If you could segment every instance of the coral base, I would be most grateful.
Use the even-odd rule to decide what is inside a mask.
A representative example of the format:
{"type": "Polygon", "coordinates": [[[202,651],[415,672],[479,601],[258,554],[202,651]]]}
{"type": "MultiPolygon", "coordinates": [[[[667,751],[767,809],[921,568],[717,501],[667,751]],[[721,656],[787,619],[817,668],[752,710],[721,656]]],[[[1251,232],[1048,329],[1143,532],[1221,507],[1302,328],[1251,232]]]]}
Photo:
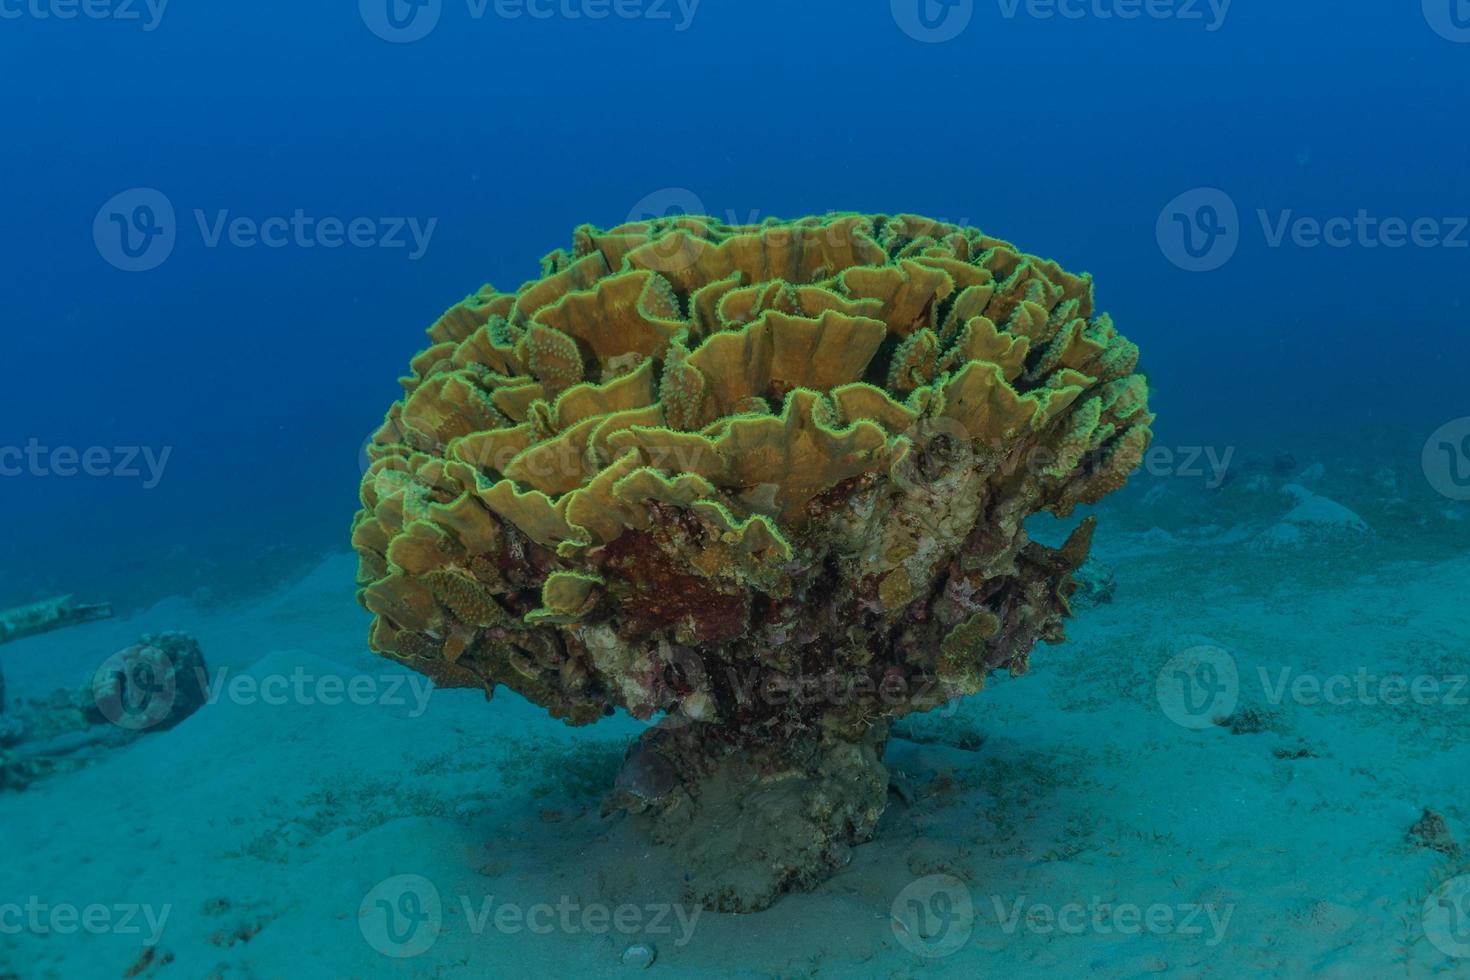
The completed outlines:
{"type": "Polygon", "coordinates": [[[881,760],[888,736],[886,723],[874,725],[860,742],[815,735],[772,745],[732,745],[709,725],[665,725],[650,730],[630,752],[609,806],[649,814],[653,839],[671,849],[676,865],[685,871],[685,900],[719,912],[751,912],[765,909],[787,890],[813,888],[850,860],[852,846],[870,839],[887,804],[888,773],[881,760]]]}

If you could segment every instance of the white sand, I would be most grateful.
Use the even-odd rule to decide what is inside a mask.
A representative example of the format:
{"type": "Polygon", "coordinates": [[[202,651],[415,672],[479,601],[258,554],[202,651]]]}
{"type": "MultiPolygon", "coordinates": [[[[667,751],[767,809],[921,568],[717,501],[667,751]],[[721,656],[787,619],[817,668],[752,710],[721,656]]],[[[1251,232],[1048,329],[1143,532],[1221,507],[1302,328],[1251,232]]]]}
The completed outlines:
{"type": "Polygon", "coordinates": [[[1426,805],[1440,811],[1461,843],[1470,843],[1470,800],[1463,789],[1470,733],[1470,688],[1452,691],[1450,678],[1470,673],[1470,560],[1389,566],[1347,582],[1317,577],[1313,561],[1156,535],[1107,536],[1096,552],[1118,575],[1116,603],[1084,611],[1065,646],[1038,649],[1030,676],[995,681],[948,719],[923,719],[915,741],[895,740],[887,757],[915,798],[889,808],[877,840],[855,850],[852,864],[815,892],[789,896],[765,913],[740,917],[678,909],[677,874],[626,819],[602,820],[595,791],[637,725],[622,717],[570,730],[504,691],[489,705],[475,692],[435,691],[421,713],[410,675],[364,651],[365,616],[352,601],[353,559],[340,555],[271,600],[208,614],[175,601],[130,618],[37,638],[1,650],[12,698],[73,683],[142,632],[182,628],[198,635],[211,669],[263,681],[370,678],[354,705],[291,694],[280,705],[228,694],[171,732],[147,736],[91,767],[0,798],[0,978],[117,978],[137,962],[150,931],[145,912],[166,913],[154,958],[137,975],[162,978],[551,977],[626,976],[643,972],[618,960],[627,946],[648,942],[658,954],[646,976],[1285,977],[1470,976],[1470,958],[1452,959],[1424,936],[1420,909],[1433,887],[1470,867],[1404,839],[1426,805]],[[1288,693],[1258,734],[1175,724],[1157,697],[1157,675],[1176,654],[1203,643],[1225,649],[1239,672],[1239,705],[1267,707],[1281,667],[1308,681],[1348,676],[1349,704],[1309,703],[1288,693]],[[1358,670],[1445,678],[1435,704],[1364,704],[1358,670]],[[968,897],[975,913],[927,940],[893,921],[917,925],[909,897],[934,913],[968,897]],[[441,901],[439,915],[390,937],[378,898],[406,914],[414,891],[441,901]],[[48,905],[49,936],[15,918],[32,897],[48,905]],[[99,930],[65,933],[67,908],[92,906],[99,930]],[[985,737],[977,752],[931,740],[965,729],[985,737]],[[1097,901],[1116,911],[1098,921],[1086,907],[1097,901]],[[539,928],[514,927],[517,910],[539,928]]]}

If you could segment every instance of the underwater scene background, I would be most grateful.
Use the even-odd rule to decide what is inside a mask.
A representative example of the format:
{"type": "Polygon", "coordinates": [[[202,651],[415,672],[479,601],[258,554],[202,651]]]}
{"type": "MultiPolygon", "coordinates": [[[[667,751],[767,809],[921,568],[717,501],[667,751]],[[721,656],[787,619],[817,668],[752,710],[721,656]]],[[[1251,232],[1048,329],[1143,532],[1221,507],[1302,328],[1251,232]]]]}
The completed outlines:
{"type": "MultiPolygon", "coordinates": [[[[1222,0],[388,0],[225,9],[152,0],[0,0],[5,392],[0,416],[1,610],[73,594],[75,603],[0,617],[0,978],[143,977],[814,976],[1470,976],[1470,603],[1470,254],[1469,9],[1464,2],[1245,4],[1222,0]],[[429,325],[484,282],[512,294],[586,223],[603,229],[688,214],[743,227],[831,212],[930,216],[1095,277],[1096,305],[1139,350],[1153,440],[1126,486],[1067,517],[1031,516],[1029,537],[1059,552],[1080,515],[1098,518],[1089,558],[1067,586],[1066,642],[1031,650],[1029,672],[996,670],[981,691],[896,720],[882,757],[889,781],[874,826],[813,879],[790,878],[758,911],[690,898],[691,870],[639,814],[604,805],[626,789],[630,746],[663,713],[568,727],[520,688],[485,696],[371,653],[352,523],[379,429],[429,325]],[[164,714],[105,683],[144,676],[169,686],[164,714]]],[[[761,849],[730,829],[730,850],[761,849]]]]}

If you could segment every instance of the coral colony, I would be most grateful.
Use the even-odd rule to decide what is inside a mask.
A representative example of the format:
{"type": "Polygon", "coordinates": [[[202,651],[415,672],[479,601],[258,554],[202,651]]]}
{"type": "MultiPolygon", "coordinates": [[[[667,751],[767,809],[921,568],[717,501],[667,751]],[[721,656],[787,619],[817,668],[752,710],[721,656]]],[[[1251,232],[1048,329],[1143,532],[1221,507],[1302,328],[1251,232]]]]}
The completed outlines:
{"type": "Polygon", "coordinates": [[[1119,488],[1139,463],[1150,439],[1147,382],[1134,371],[1139,351],[1094,310],[1092,282],[971,228],[913,216],[839,214],[739,227],[687,215],[575,232],[572,248],[545,257],[541,276],[509,294],[485,286],[437,321],[374,442],[353,536],[374,648],[450,687],[510,688],[575,726],[623,709],[638,719],[660,718],[629,751],[609,804],[642,815],[685,870],[690,899],[727,912],[763,909],[786,890],[817,884],[872,835],[889,791],[882,758],[891,720],[980,690],[990,669],[1024,672],[1036,641],[1058,642],[1094,526],[1089,517],[1058,550],[1028,540],[1023,521],[1040,510],[1062,516],[1119,488]]]}

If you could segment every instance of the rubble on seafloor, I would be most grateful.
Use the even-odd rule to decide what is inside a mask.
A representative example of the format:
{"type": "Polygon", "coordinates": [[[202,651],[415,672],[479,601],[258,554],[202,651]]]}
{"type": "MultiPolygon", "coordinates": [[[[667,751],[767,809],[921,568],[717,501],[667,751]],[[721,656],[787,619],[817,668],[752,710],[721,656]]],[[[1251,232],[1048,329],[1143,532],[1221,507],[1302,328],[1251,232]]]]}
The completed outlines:
{"type": "Polygon", "coordinates": [[[198,641],[185,632],[167,632],[142,636],[137,643],[112,655],[85,684],[43,695],[23,695],[8,701],[4,678],[0,671],[0,791],[25,789],[38,779],[81,768],[145,734],[168,730],[205,704],[204,661],[198,641]]]}

